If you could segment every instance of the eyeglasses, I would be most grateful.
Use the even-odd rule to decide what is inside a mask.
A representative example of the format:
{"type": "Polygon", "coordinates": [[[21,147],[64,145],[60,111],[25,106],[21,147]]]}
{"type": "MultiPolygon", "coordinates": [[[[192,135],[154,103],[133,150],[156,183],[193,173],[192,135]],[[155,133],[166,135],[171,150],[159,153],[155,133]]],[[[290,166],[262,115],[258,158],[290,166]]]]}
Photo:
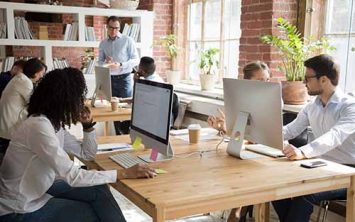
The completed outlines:
{"type": "Polygon", "coordinates": [[[111,30],[116,30],[120,29],[119,25],[118,27],[114,27],[110,26],[108,28],[111,30]]]}
{"type": "Polygon", "coordinates": [[[315,75],[313,76],[305,76],[305,77],[304,81],[306,82],[310,81],[308,80],[312,78],[317,78],[317,76],[315,75]]]}

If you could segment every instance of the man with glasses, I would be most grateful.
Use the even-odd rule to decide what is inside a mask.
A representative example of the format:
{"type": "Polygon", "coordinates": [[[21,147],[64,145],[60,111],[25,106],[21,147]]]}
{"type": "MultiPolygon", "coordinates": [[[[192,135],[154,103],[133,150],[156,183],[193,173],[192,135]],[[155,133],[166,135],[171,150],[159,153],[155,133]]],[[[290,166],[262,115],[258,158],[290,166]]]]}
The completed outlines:
{"type": "MultiPolygon", "coordinates": [[[[336,162],[341,164],[354,165],[355,161],[355,99],[343,93],[340,88],[337,88],[339,77],[339,70],[337,65],[329,55],[320,55],[309,59],[303,63],[306,67],[305,80],[309,95],[316,96],[314,100],[305,106],[300,112],[295,120],[283,128],[285,141],[291,139],[298,135],[310,125],[315,136],[315,140],[297,149],[297,148],[290,144],[285,147],[283,152],[289,160],[297,160],[318,157],[336,162]]],[[[313,210],[313,204],[318,203],[323,200],[346,199],[346,189],[342,189],[331,191],[318,193],[289,199],[274,201],[273,204],[281,222],[292,222],[309,221],[313,210]]]]}
{"type": "MultiPolygon", "coordinates": [[[[132,96],[132,92],[133,80],[131,73],[134,66],[138,65],[139,61],[138,53],[133,39],[120,33],[120,25],[119,18],[115,16],[110,16],[107,21],[108,34],[108,38],[104,39],[100,44],[99,49],[99,64],[104,65],[110,68],[112,91],[112,96],[117,97],[124,98],[132,96]]],[[[124,128],[128,128],[126,122],[114,122],[117,135],[118,134],[122,134],[127,132],[122,132],[124,128]]]]}

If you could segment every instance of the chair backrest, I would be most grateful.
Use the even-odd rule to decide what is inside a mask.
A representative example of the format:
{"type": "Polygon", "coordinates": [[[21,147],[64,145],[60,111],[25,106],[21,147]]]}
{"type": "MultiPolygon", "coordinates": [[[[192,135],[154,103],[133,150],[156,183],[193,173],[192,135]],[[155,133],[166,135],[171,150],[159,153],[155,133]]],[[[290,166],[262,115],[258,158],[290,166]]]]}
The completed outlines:
{"type": "MultiPolygon", "coordinates": [[[[176,93],[173,93],[173,103],[172,107],[173,123],[174,123],[178,115],[179,109],[179,105],[180,101],[176,93]]],[[[172,125],[173,127],[173,124],[172,125]]]]}

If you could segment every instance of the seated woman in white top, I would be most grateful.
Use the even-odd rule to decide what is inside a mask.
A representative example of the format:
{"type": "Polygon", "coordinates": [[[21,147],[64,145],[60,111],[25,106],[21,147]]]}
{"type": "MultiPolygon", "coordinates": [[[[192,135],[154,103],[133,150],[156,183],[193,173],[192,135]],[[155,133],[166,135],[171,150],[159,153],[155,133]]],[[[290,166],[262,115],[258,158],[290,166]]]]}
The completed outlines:
{"type": "MultiPolygon", "coordinates": [[[[260,61],[256,61],[254,62],[248,63],[243,69],[244,79],[264,81],[269,81],[270,79],[270,74],[269,69],[266,63],[260,61]]],[[[224,113],[219,109],[218,110],[220,116],[209,116],[207,120],[208,124],[223,134],[226,134],[225,117],[224,113]]],[[[233,222],[237,221],[237,217],[239,222],[245,222],[247,213],[253,210],[253,206],[249,206],[245,207],[237,208],[232,209],[232,210],[227,220],[227,222],[233,222]]]]}
{"type": "Polygon", "coordinates": [[[76,166],[62,147],[56,134],[60,130],[66,125],[74,124],[80,120],[80,114],[83,109],[85,96],[87,91],[83,74],[79,70],[72,68],[52,70],[41,80],[32,94],[28,108],[28,118],[19,125],[14,131],[12,139],[0,168],[0,221],[25,221],[29,222],[36,221],[44,222],[49,221],[86,221],[125,221],[121,211],[108,188],[107,183],[113,183],[120,179],[129,178],[153,177],[155,172],[146,165],[137,165],[123,171],[88,171],[76,166]]]}
{"type": "Polygon", "coordinates": [[[27,105],[33,90],[33,86],[38,80],[42,78],[47,68],[46,65],[36,58],[33,58],[25,62],[23,69],[23,73],[19,73],[12,78],[5,88],[2,94],[0,101],[0,136],[2,143],[2,147],[0,147],[0,154],[4,154],[11,138],[11,133],[23,120],[27,118],[27,105]]]}

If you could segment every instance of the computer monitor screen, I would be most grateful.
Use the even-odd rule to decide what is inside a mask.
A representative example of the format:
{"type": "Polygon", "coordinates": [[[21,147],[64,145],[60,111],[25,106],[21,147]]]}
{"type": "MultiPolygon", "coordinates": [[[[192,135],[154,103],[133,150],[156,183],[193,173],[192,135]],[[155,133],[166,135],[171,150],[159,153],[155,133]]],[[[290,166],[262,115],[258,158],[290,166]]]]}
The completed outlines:
{"type": "Polygon", "coordinates": [[[169,136],[171,112],[172,107],[173,89],[173,85],[139,79],[135,83],[134,87],[132,108],[131,123],[131,129],[130,134],[133,142],[138,135],[142,140],[143,144],[148,148],[154,148],[161,154],[167,156],[171,155],[169,148],[169,136]]]}
{"type": "Polygon", "coordinates": [[[93,100],[98,99],[104,99],[108,101],[110,101],[112,96],[111,81],[110,70],[111,69],[107,67],[95,66],[95,78],[96,86],[93,98],[93,100]]]}
{"type": "Polygon", "coordinates": [[[283,149],[282,118],[282,110],[281,87],[279,83],[265,82],[249,80],[243,80],[223,78],[224,96],[224,105],[226,117],[226,123],[227,131],[230,133],[236,124],[238,114],[242,112],[249,114],[244,135],[244,139],[278,149],[283,149]]]}

